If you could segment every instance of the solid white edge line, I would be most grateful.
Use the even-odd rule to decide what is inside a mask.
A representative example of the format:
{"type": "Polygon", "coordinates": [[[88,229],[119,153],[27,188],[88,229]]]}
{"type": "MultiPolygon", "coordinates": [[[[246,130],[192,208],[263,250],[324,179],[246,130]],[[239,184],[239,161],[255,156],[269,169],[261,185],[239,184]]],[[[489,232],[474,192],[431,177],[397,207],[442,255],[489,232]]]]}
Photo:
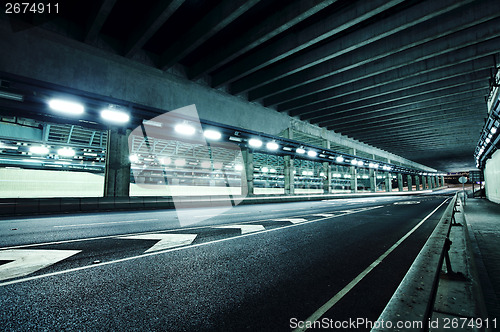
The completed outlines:
{"type": "Polygon", "coordinates": [[[304,323],[304,327],[294,329],[293,332],[300,332],[308,330],[307,325],[313,326],[313,323],[318,320],[339,301],[352,289],[368,274],[378,265],[393,251],[406,239],[414,232],[429,218],[444,204],[449,200],[449,198],[444,201],[429,214],[423,219],[413,228],[378,258],[373,262],[363,271],[350,282],[333,297],[310,316],[303,322],[310,322],[310,324],[304,323]]]}
{"type": "Polygon", "coordinates": [[[255,235],[265,233],[271,232],[288,228],[300,226],[311,223],[355,213],[368,211],[374,209],[384,207],[382,206],[377,206],[372,208],[361,211],[355,211],[357,212],[343,214],[331,217],[321,218],[313,220],[272,229],[257,232],[249,233],[237,236],[196,244],[180,247],[173,248],[155,252],[140,254],[142,255],[133,256],[115,260],[114,261],[104,262],[97,264],[84,266],[61,271],[54,272],[41,275],[24,278],[0,283],[0,287],[32,280],[35,280],[47,277],[59,275],[71,272],[79,271],[98,267],[118,263],[161,254],[171,252],[183,250],[207,245],[211,244],[218,243],[255,235]]]}
{"type": "Polygon", "coordinates": [[[114,224],[125,223],[133,223],[137,222],[150,221],[159,220],[158,218],[154,218],[152,219],[144,219],[134,220],[120,221],[110,222],[92,223],[82,224],[62,225],[58,225],[52,226],[55,228],[77,227],[87,226],[102,225],[114,224]]]}

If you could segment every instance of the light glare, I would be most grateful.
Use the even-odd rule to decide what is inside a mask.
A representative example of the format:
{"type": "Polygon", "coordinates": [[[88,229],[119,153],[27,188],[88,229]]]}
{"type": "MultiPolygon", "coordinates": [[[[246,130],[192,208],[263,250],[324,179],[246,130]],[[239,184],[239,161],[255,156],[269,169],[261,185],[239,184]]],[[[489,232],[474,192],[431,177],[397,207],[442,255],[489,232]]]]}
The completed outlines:
{"type": "Polygon", "coordinates": [[[129,121],[130,120],[130,116],[126,113],[125,112],[111,109],[105,109],[101,111],[101,117],[106,120],[115,123],[125,123],[129,121]]]}
{"type": "Polygon", "coordinates": [[[183,123],[182,123],[175,126],[175,131],[180,134],[190,136],[194,134],[195,133],[195,129],[193,126],[183,123]]]}
{"type": "Polygon", "coordinates": [[[248,143],[249,145],[256,148],[261,147],[263,143],[262,142],[262,141],[258,139],[253,139],[253,138],[248,141],[248,143]]]}
{"type": "Polygon", "coordinates": [[[219,140],[221,137],[222,136],[220,132],[213,130],[208,129],[210,130],[205,130],[204,133],[205,138],[213,140],[219,140]]]}
{"type": "Polygon", "coordinates": [[[49,107],[52,109],[56,111],[74,115],[78,115],[83,113],[84,112],[84,108],[81,104],[64,100],[58,99],[53,99],[49,101],[49,107]]]}

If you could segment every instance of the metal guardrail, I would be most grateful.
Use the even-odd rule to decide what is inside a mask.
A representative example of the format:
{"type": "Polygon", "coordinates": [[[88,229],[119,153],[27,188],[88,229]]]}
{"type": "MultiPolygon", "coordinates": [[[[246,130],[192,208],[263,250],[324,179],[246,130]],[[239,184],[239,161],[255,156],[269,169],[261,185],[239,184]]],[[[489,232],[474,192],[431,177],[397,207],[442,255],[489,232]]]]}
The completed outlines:
{"type": "MultiPolygon", "coordinates": [[[[408,328],[396,328],[397,322],[421,322],[418,328],[412,328],[411,331],[429,331],[428,325],[431,317],[437,291],[441,269],[444,260],[447,256],[450,244],[449,237],[450,230],[455,221],[454,215],[457,210],[455,209],[458,199],[458,192],[452,199],[433,232],[425,244],[377,321],[379,322],[391,322],[392,326],[391,331],[408,331],[408,328]]],[[[381,326],[372,329],[372,332],[378,332],[387,331],[387,324],[378,324],[381,326]]]]}

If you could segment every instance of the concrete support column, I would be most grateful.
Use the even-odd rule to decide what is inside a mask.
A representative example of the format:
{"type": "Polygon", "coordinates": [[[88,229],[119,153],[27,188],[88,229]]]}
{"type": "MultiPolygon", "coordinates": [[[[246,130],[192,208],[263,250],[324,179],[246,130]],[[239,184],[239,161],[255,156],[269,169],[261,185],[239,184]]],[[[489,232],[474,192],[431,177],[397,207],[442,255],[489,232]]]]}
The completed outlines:
{"type": "Polygon", "coordinates": [[[351,191],[352,193],[356,193],[358,191],[357,188],[357,170],[355,166],[351,166],[350,168],[351,172],[351,191]]]}
{"type": "Polygon", "coordinates": [[[420,176],[416,175],[415,177],[416,189],[418,192],[420,189],[420,176]]]}
{"type": "Polygon", "coordinates": [[[130,134],[130,130],[120,130],[116,128],[108,130],[105,167],[104,190],[104,197],[129,197],[130,188],[131,166],[129,158],[129,152],[128,137],[130,134]]]}
{"type": "Polygon", "coordinates": [[[401,173],[398,173],[397,175],[398,189],[401,193],[403,190],[403,177],[401,173]]]}
{"type": "Polygon", "coordinates": [[[441,184],[444,188],[445,184],[444,176],[441,176],[441,184]]]}
{"type": "Polygon", "coordinates": [[[284,193],[288,195],[294,195],[294,168],[293,159],[289,156],[284,156],[284,193]]]}
{"type": "Polygon", "coordinates": [[[374,169],[370,169],[369,171],[370,183],[370,191],[372,192],[376,192],[376,173],[374,169]]]}
{"type": "Polygon", "coordinates": [[[434,189],[434,187],[432,181],[432,177],[430,176],[427,177],[428,185],[429,189],[434,189]]]}
{"type": "Polygon", "coordinates": [[[323,193],[325,194],[329,194],[331,191],[331,166],[329,162],[324,162],[323,164],[323,168],[325,177],[323,179],[323,193]]]}
{"type": "Polygon", "coordinates": [[[424,190],[428,189],[427,186],[426,177],[424,176],[422,176],[422,189],[424,190]]]}
{"type": "Polygon", "coordinates": [[[411,175],[407,175],[408,189],[408,191],[412,191],[413,190],[412,187],[413,183],[412,182],[412,177],[411,175]]]}
{"type": "Polygon", "coordinates": [[[437,188],[440,187],[439,178],[438,176],[434,176],[435,187],[437,188]]]}
{"type": "Polygon", "coordinates": [[[392,174],[388,172],[387,172],[385,176],[385,182],[386,192],[392,192],[392,174]]]}
{"type": "Polygon", "coordinates": [[[242,193],[246,192],[248,196],[254,196],[254,169],[253,156],[253,152],[247,148],[242,148],[242,154],[244,165],[241,176],[242,180],[242,193]]]}

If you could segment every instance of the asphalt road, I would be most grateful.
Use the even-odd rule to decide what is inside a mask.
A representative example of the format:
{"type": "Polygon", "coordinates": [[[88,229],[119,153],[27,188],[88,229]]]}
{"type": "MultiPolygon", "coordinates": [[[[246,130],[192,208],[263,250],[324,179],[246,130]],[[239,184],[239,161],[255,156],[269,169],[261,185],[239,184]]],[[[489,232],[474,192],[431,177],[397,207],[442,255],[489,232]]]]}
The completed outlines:
{"type": "MultiPolygon", "coordinates": [[[[219,209],[201,208],[182,212],[181,219],[174,210],[48,216],[0,220],[0,327],[5,331],[45,330],[112,331],[148,330],[163,331],[289,331],[315,313],[326,303],[331,302],[319,317],[336,323],[360,318],[375,322],[438,221],[445,207],[446,192],[432,194],[415,196],[339,199],[323,201],[237,206],[221,214],[219,209]],[[43,264],[46,257],[54,258],[57,262],[43,264]]],[[[359,330],[370,330],[365,326],[357,326],[359,330]]]]}

